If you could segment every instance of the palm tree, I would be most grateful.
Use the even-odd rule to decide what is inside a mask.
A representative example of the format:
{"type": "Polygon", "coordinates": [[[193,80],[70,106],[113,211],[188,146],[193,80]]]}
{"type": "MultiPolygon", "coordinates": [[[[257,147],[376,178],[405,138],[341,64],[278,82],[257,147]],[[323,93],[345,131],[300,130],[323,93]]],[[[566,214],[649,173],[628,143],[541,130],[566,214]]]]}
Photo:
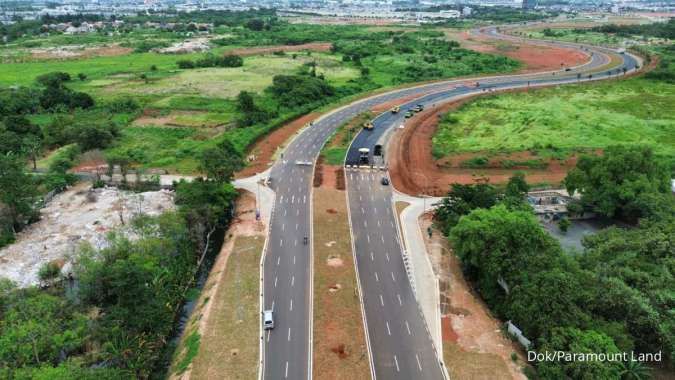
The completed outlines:
{"type": "Polygon", "coordinates": [[[646,366],[643,362],[632,360],[621,362],[620,367],[620,378],[623,380],[644,380],[652,378],[649,373],[650,368],[646,366]]]}

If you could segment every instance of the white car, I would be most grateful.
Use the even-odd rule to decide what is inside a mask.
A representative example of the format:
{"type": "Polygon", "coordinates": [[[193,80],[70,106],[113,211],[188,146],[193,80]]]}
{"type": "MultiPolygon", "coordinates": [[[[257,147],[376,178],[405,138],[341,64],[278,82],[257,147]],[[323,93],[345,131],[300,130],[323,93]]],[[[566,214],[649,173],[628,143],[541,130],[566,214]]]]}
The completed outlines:
{"type": "Polygon", "coordinates": [[[271,310],[265,310],[263,313],[263,326],[265,330],[270,330],[274,328],[274,324],[273,311],[271,310]]]}

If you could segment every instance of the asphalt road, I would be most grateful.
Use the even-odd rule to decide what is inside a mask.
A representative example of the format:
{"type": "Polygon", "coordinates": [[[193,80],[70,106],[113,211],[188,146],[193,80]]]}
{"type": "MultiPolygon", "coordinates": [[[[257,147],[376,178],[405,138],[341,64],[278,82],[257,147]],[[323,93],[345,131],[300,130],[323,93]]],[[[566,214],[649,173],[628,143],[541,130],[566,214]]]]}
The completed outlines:
{"type": "MultiPolygon", "coordinates": [[[[372,107],[395,99],[418,95],[420,99],[403,106],[400,115],[385,113],[376,119],[374,131],[363,131],[357,136],[348,153],[347,164],[353,164],[355,152],[361,147],[373,148],[387,129],[400,123],[404,111],[418,103],[432,105],[468,93],[531,84],[577,82],[576,70],[562,75],[505,76],[480,79],[478,87],[461,85],[456,81],[440,82],[393,91],[355,102],[323,116],[291,142],[269,173],[276,196],[263,265],[263,308],[274,310],[275,328],[264,333],[262,345],[263,353],[262,376],[266,379],[311,379],[311,366],[312,312],[311,247],[311,194],[313,165],[324,143],[339,126],[372,107]],[[303,243],[304,236],[309,238],[308,245],[303,243]]],[[[437,356],[405,271],[402,253],[392,211],[390,188],[379,185],[381,174],[367,174],[347,172],[347,182],[355,248],[372,357],[371,364],[376,377],[384,379],[435,379],[443,377],[437,356]]],[[[595,53],[591,62],[583,67],[584,73],[608,62],[604,55],[595,53]]],[[[629,56],[624,56],[628,69],[636,65],[629,56]]],[[[483,33],[494,34],[494,30],[486,29],[483,33]]]]}

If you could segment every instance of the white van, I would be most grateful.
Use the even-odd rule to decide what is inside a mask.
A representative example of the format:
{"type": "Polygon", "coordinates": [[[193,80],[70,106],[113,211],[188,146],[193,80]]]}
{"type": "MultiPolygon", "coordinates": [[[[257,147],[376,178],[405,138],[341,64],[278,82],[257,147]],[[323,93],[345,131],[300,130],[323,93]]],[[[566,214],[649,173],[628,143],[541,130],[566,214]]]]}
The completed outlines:
{"type": "Polygon", "coordinates": [[[274,328],[273,310],[265,310],[263,313],[263,326],[265,330],[270,330],[274,328]]]}

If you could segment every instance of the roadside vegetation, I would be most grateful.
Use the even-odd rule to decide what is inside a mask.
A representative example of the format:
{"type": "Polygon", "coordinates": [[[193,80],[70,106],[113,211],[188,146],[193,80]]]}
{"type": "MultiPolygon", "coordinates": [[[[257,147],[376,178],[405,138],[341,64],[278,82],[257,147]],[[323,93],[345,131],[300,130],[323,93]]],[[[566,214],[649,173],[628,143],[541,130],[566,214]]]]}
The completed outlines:
{"type": "Polygon", "coordinates": [[[662,63],[653,71],[635,78],[601,83],[571,85],[530,91],[525,93],[503,94],[479,99],[465,105],[458,111],[445,114],[442,118],[433,140],[433,155],[439,159],[470,152],[476,156],[463,162],[461,166],[475,168],[497,167],[507,169],[515,167],[538,169],[545,168],[550,160],[562,162],[579,153],[600,151],[611,145],[620,144],[649,146],[659,158],[675,170],[675,118],[670,110],[675,109],[675,87],[669,78],[675,71],[672,62],[675,52],[672,48],[657,49],[662,63]],[[519,153],[529,153],[527,159],[517,158],[519,153]]]}
{"type": "MultiPolygon", "coordinates": [[[[73,277],[62,274],[58,266],[46,266],[39,271],[42,287],[18,288],[6,279],[0,283],[0,363],[0,378],[93,378],[114,379],[163,377],[174,346],[168,343],[175,332],[176,321],[197,275],[201,271],[211,251],[218,248],[224,230],[230,222],[232,205],[237,193],[229,182],[242,163],[241,158],[229,143],[220,143],[203,155],[201,165],[210,178],[177,183],[175,198],[177,210],[154,217],[139,215],[129,222],[130,234],[110,233],[103,247],[82,246],[73,253],[73,277]]],[[[34,177],[24,172],[25,160],[9,151],[0,155],[0,191],[3,210],[3,243],[11,242],[14,232],[24,226],[37,211],[39,204],[34,202],[40,176],[34,177]]]]}
{"type": "MultiPolygon", "coordinates": [[[[37,21],[26,21],[2,27],[0,33],[7,37],[0,66],[0,85],[10,97],[23,99],[36,90],[38,77],[60,73],[71,78],[61,82],[87,106],[68,105],[72,109],[36,107],[18,112],[43,130],[59,123],[65,127],[77,120],[87,120],[87,124],[111,123],[110,138],[101,139],[103,155],[97,164],[123,160],[130,168],[163,170],[180,173],[195,173],[199,170],[196,156],[227,136],[241,153],[246,151],[257,139],[290,120],[325,105],[379,88],[462,75],[515,70],[520,64],[510,59],[464,50],[455,42],[446,40],[443,33],[430,29],[408,28],[375,28],[363,26],[291,24],[276,17],[272,10],[237,12],[196,12],[169,16],[147,15],[122,18],[117,24],[97,16],[65,16],[37,21]],[[68,35],[53,31],[45,35],[44,26],[64,22],[76,24],[102,22],[106,25],[97,31],[78,35],[68,35]],[[202,39],[210,48],[205,52],[187,50],[182,54],[166,54],[156,50],[202,39]],[[260,55],[246,56],[246,48],[270,46],[271,50],[260,55]],[[298,45],[317,50],[287,51],[289,46],[298,45]],[[97,52],[99,48],[114,49],[114,52],[97,52]]],[[[48,146],[40,154],[47,154],[60,146],[48,146]]],[[[81,146],[83,154],[90,148],[81,146]]]]}
{"type": "MultiPolygon", "coordinates": [[[[560,350],[575,353],[603,352],[612,353],[636,351],[635,355],[662,352],[662,362],[653,365],[668,367],[674,365],[673,342],[675,321],[672,314],[673,250],[675,203],[670,192],[668,171],[648,147],[616,147],[608,148],[603,157],[584,157],[565,180],[568,190],[581,192],[581,202],[570,206],[571,213],[590,211],[629,223],[629,228],[612,227],[583,239],[584,251],[577,255],[566,254],[557,242],[542,227],[524,200],[528,186],[521,175],[513,177],[503,191],[488,184],[454,186],[435,214],[435,222],[448,236],[455,253],[461,259],[465,274],[491,309],[501,320],[510,320],[523,330],[525,336],[532,341],[531,349],[540,352],[560,350]]],[[[533,362],[540,379],[581,378],[611,379],[648,373],[647,363],[632,362],[632,358],[617,362],[533,362]]]]}
{"type": "Polygon", "coordinates": [[[360,131],[363,127],[364,123],[368,122],[373,119],[373,114],[370,112],[364,112],[337,128],[335,132],[327,142],[321,152],[321,156],[325,158],[325,163],[331,165],[343,165],[346,156],[348,148],[352,140],[360,131]]]}

